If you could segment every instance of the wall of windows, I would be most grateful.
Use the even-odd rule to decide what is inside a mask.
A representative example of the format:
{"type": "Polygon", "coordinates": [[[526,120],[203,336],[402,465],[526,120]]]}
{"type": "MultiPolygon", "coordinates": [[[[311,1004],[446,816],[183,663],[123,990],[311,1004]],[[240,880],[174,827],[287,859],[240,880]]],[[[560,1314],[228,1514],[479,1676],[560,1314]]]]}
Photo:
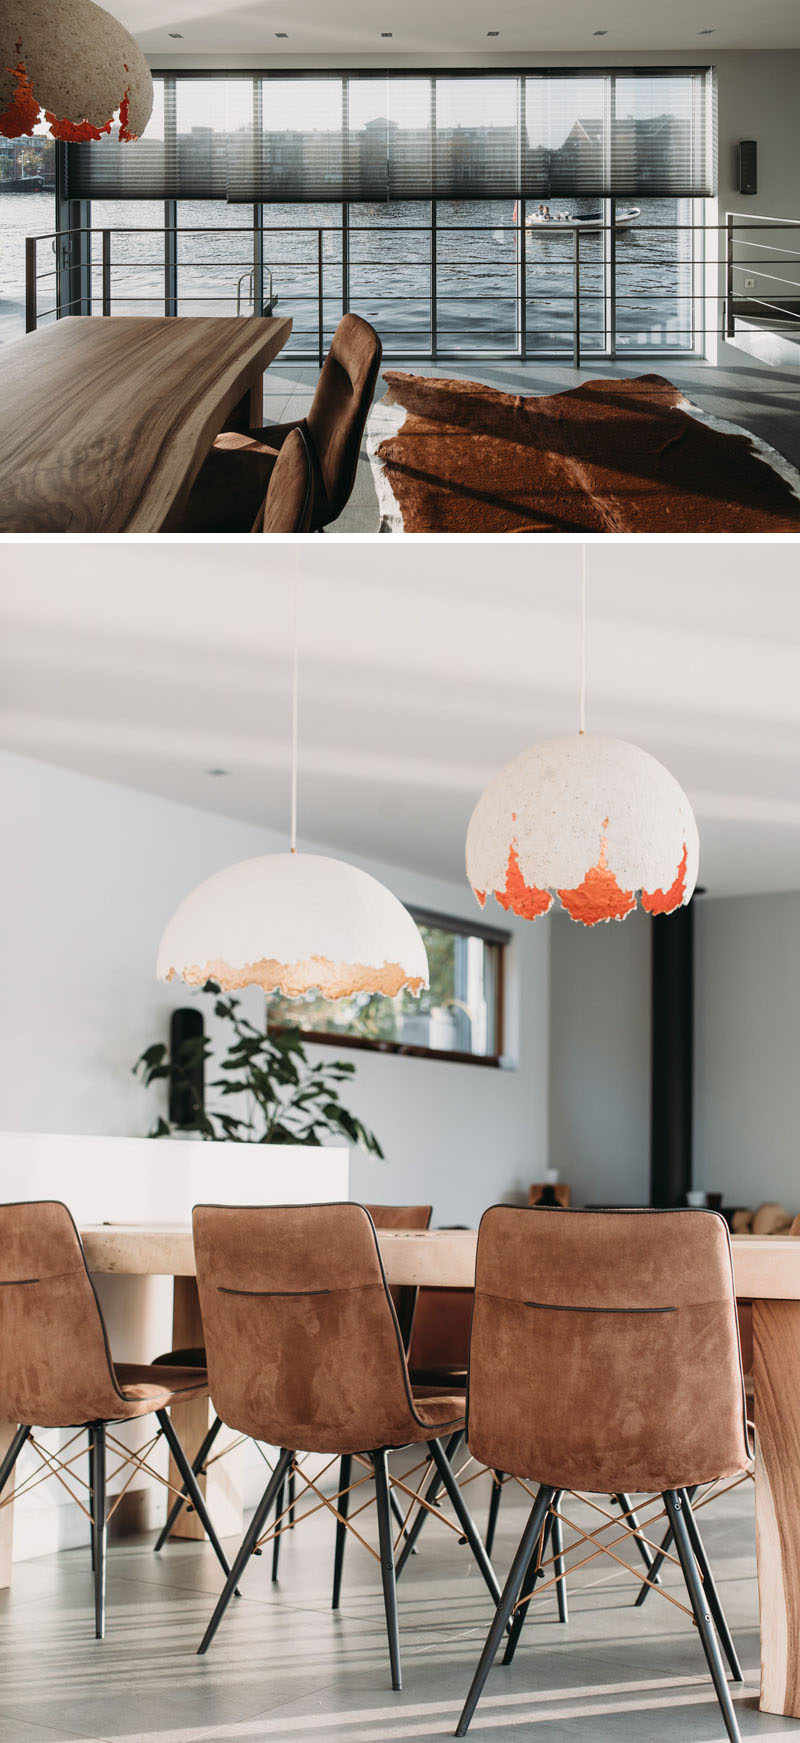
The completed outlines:
{"type": "Polygon", "coordinates": [[[702,223],[704,200],[713,187],[716,161],[714,83],[710,69],[675,70],[470,74],[157,75],[154,116],[141,142],[128,146],[111,138],[65,153],[60,204],[61,224],[108,228],[111,266],[102,303],[102,237],[73,245],[91,256],[91,312],[126,312],[243,314],[273,309],[292,316],[294,328],[286,356],[318,360],[343,312],[351,308],[378,327],[387,359],[572,358],[579,332],[581,356],[702,350],[702,223]]]}

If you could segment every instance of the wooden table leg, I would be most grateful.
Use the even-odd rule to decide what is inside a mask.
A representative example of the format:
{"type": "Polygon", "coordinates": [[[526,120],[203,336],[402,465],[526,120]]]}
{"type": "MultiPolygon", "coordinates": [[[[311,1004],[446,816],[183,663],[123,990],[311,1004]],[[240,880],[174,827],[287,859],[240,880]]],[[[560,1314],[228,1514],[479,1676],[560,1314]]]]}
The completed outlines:
{"type": "MultiPolygon", "coordinates": [[[[0,1590],[11,1586],[13,1537],[15,1470],[11,1473],[3,1492],[3,1498],[8,1504],[0,1508],[0,1590]]],[[[17,1423],[1,1422],[0,1427],[0,1461],[5,1456],[17,1430],[17,1423]]]]}
{"type": "MultiPolygon", "coordinates": [[[[237,1482],[237,1455],[234,1453],[214,1462],[208,1477],[201,1478],[200,1485],[216,1528],[220,1536],[241,1534],[243,1526],[242,1501],[237,1482]]],[[[174,1283],[172,1347],[176,1349],[203,1346],[204,1336],[195,1277],[175,1276],[174,1283]]],[[[193,1458],[213,1418],[213,1408],[205,1397],[174,1407],[171,1413],[176,1430],[189,1459],[193,1458]]],[[[183,1507],[170,1534],[174,1537],[200,1539],[204,1536],[203,1529],[194,1511],[183,1507]]],[[[179,1475],[170,1458],[169,1481],[180,1487],[179,1475]]],[[[218,1452],[227,1435],[224,1429],[213,1451],[218,1452]]],[[[173,1496],[168,1496],[167,1507],[171,1504],[173,1496]]]]}
{"type": "Polygon", "coordinates": [[[753,1368],[757,1434],[756,1475],[756,1522],[761,1652],[760,1710],[800,1718],[800,1300],[761,1300],[753,1302],[754,1364],[753,1368]]]}

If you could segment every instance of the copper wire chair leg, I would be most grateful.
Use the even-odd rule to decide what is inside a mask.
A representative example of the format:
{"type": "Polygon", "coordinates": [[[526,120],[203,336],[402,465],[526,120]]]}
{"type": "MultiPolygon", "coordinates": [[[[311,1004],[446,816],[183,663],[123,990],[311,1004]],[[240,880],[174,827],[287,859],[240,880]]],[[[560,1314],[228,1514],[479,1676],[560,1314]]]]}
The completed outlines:
{"type": "Polygon", "coordinates": [[[549,1509],[556,1491],[547,1487],[540,1487],[519,1544],[498,1606],[493,1620],[455,1733],[457,1737],[465,1736],[510,1616],[534,1547],[537,1543],[549,1509]]]}
{"type": "Polygon", "coordinates": [[[741,1738],[715,1630],[708,1595],[704,1589],[693,1550],[691,1536],[686,1516],[686,1506],[682,1493],[674,1490],[664,1492],[664,1500],[672,1527],[675,1545],[679,1557],[702,1645],[728,1735],[732,1743],[741,1743],[741,1738]]]}

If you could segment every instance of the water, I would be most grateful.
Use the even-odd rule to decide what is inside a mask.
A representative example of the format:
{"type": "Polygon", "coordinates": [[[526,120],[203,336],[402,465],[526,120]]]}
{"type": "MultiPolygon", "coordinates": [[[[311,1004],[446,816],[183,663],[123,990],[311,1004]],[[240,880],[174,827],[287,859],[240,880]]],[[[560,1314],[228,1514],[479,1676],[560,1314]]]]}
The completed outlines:
{"type": "MultiPolygon", "coordinates": [[[[507,202],[439,202],[437,211],[435,290],[438,351],[464,355],[513,353],[519,345],[517,299],[519,241],[507,202]]],[[[351,207],[348,238],[350,305],[381,331],[386,352],[420,358],[430,353],[433,274],[427,203],[351,207]]],[[[616,232],[617,345],[633,351],[688,348],[691,344],[691,236],[676,230],[649,230],[644,226],[688,223],[688,202],[644,201],[639,226],[616,232]]],[[[328,206],[265,207],[264,259],[272,267],[279,311],[293,315],[294,329],[289,351],[316,349],[319,303],[317,226],[323,227],[323,319],[326,344],[342,311],[343,282],[341,208],[328,206]]],[[[228,234],[181,235],[178,240],[178,313],[234,314],[238,309],[248,313],[252,248],[249,206],[183,201],[178,208],[179,225],[212,226],[228,234]]],[[[94,202],[93,226],[153,226],[158,235],[114,234],[112,242],[112,306],[115,313],[164,313],[163,204],[155,202],[94,202]]],[[[570,352],[573,330],[572,233],[529,232],[526,240],[527,350],[570,352]]],[[[55,213],[52,194],[0,194],[0,337],[13,338],[24,331],[24,236],[52,231],[55,213]]],[[[581,234],[581,323],[584,348],[602,350],[606,342],[605,273],[601,235],[581,234]]],[[[93,237],[93,293],[99,306],[101,242],[93,237]]],[[[54,280],[40,279],[39,311],[54,306],[54,280]]],[[[54,262],[47,243],[39,249],[39,273],[50,270],[54,262]]],[[[551,210],[567,209],[567,203],[555,201],[551,210]]]]}

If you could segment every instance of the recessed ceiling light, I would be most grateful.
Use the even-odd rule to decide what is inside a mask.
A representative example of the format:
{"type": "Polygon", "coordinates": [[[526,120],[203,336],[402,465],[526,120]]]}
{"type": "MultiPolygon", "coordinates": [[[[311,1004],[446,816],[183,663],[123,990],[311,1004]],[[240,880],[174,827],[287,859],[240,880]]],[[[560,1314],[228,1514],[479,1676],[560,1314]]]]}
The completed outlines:
{"type": "Polygon", "coordinates": [[[174,32],[169,32],[168,35],[173,39],[183,39],[182,33],[174,32]]]}
{"type": "Polygon", "coordinates": [[[498,30],[491,30],[486,33],[487,37],[494,38],[499,37],[500,33],[498,30]]]}
{"type": "Polygon", "coordinates": [[[715,27],[711,28],[704,28],[699,31],[697,35],[703,36],[707,36],[715,33],[715,27]]]}
{"type": "Polygon", "coordinates": [[[228,769],[220,767],[213,767],[206,770],[205,772],[208,776],[215,777],[223,777],[227,776],[231,773],[228,769]]]}
{"type": "Polygon", "coordinates": [[[381,38],[391,38],[394,34],[390,31],[381,31],[381,38]]]}
{"type": "Polygon", "coordinates": [[[593,35],[597,37],[605,37],[608,33],[608,29],[598,29],[593,32],[593,35]]]}
{"type": "Polygon", "coordinates": [[[288,33],[283,31],[276,31],[274,36],[278,39],[288,39],[288,33]]]}

